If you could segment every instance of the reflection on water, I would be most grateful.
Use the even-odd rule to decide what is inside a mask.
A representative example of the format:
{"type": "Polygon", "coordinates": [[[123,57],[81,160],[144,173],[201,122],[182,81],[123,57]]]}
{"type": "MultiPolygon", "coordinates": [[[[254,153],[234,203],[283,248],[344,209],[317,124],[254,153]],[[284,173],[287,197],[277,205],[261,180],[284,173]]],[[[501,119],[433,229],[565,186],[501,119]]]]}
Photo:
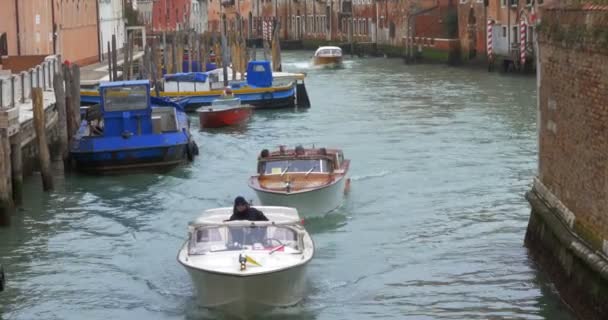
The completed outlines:
{"type": "Polygon", "coordinates": [[[0,294],[0,317],[11,319],[222,319],[197,306],[190,278],[175,258],[187,235],[187,224],[207,208],[230,206],[237,195],[256,200],[255,194],[247,185],[247,179],[256,172],[256,159],[261,149],[294,144],[341,147],[351,162],[352,187],[342,206],[324,218],[304,221],[315,242],[315,256],[307,268],[312,290],[298,306],[277,310],[259,319],[573,319],[549,283],[535,267],[522,244],[530,210],[523,196],[536,170],[535,80],[443,66],[403,65],[399,59],[347,59],[343,70],[318,69],[310,67],[311,52],[286,52],[282,62],[286,71],[307,72],[306,84],[313,108],[302,110],[257,110],[244,128],[199,132],[197,116],[191,115],[192,135],[202,152],[194,162],[166,173],[97,177],[68,174],[52,193],[42,193],[39,177],[27,179],[24,191],[28,200],[21,211],[12,214],[10,227],[0,227],[0,260],[9,275],[7,291],[0,294]]]}

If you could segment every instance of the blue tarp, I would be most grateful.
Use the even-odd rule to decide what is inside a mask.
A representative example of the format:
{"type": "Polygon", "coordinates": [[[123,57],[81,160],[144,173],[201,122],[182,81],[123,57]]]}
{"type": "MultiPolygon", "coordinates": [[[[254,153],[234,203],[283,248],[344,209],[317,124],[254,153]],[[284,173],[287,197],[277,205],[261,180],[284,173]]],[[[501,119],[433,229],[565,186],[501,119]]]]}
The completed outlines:
{"type": "Polygon", "coordinates": [[[206,82],[208,76],[206,73],[198,72],[195,72],[191,73],[184,73],[168,74],[164,76],[166,82],[167,81],[172,81],[193,82],[202,82],[202,83],[206,82]]]}

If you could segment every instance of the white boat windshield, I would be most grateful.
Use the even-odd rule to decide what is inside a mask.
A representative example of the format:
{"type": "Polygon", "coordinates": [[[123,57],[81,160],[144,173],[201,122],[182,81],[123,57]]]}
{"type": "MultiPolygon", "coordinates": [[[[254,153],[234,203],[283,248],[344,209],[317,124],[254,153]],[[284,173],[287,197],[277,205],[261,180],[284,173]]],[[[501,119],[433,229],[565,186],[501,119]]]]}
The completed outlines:
{"type": "Polygon", "coordinates": [[[285,226],[222,226],[218,227],[203,227],[195,229],[193,237],[190,241],[189,250],[189,254],[194,255],[212,252],[250,249],[248,250],[284,251],[289,250],[294,252],[299,250],[297,232],[292,228],[285,226]]]}
{"type": "Polygon", "coordinates": [[[104,111],[112,112],[113,111],[125,111],[146,109],[148,106],[148,97],[149,93],[146,86],[142,85],[137,86],[119,87],[112,87],[104,89],[103,93],[104,105],[104,111]]]}
{"type": "Polygon", "coordinates": [[[212,101],[212,108],[217,109],[227,108],[236,107],[240,106],[241,102],[241,100],[237,98],[220,98],[212,101]]]}
{"type": "Polygon", "coordinates": [[[317,55],[320,56],[341,56],[341,54],[342,54],[340,49],[320,49],[317,55]]]}
{"type": "Polygon", "coordinates": [[[299,159],[297,160],[289,160],[269,161],[263,162],[261,170],[264,174],[268,175],[273,174],[282,174],[286,172],[293,172],[306,173],[311,172],[322,173],[326,173],[330,172],[330,168],[329,161],[325,159],[299,159]]]}

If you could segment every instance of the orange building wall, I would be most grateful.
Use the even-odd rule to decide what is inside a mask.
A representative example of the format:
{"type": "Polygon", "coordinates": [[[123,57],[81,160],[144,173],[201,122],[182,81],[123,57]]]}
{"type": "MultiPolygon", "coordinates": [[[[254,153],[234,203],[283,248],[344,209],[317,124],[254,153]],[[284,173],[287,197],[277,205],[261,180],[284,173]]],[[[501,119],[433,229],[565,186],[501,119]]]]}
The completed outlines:
{"type": "Polygon", "coordinates": [[[18,1],[19,5],[19,24],[20,26],[19,35],[21,46],[21,55],[36,55],[53,54],[52,21],[52,11],[51,2],[44,0],[29,0],[25,1],[18,1]]]}
{"type": "Polygon", "coordinates": [[[62,54],[62,58],[80,64],[89,64],[98,61],[99,57],[98,25],[96,0],[74,0],[70,1],[62,0],[54,0],[55,8],[55,20],[58,27],[57,51],[62,54]]]}
{"type": "Polygon", "coordinates": [[[8,50],[8,55],[17,55],[17,40],[16,21],[15,4],[14,0],[0,0],[0,34],[5,33],[7,34],[8,50]]]}

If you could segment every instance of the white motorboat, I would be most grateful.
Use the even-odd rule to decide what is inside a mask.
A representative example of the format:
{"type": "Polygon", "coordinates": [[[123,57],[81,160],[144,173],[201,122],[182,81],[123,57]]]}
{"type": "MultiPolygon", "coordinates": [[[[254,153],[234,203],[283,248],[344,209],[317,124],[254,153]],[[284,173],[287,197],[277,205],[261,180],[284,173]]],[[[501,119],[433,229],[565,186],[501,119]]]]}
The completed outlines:
{"type": "Polygon", "coordinates": [[[319,66],[328,66],[341,67],[343,59],[342,51],[340,47],[332,46],[320,46],[316,51],[314,55],[313,61],[314,65],[319,66]]]}
{"type": "Polygon", "coordinates": [[[245,318],[262,313],[273,307],[291,306],[297,303],[304,297],[306,290],[306,265],[312,259],[314,252],[313,241],[302,225],[297,210],[293,208],[262,206],[255,208],[263,212],[270,221],[226,221],[232,213],[233,208],[223,208],[208,210],[200,217],[188,225],[189,237],[179,252],[178,260],[189,272],[197,292],[200,304],[204,307],[217,309],[237,317],[245,318]]]}
{"type": "Polygon", "coordinates": [[[350,160],[344,158],[342,151],[337,149],[315,148],[306,149],[300,146],[293,149],[286,149],[282,147],[277,151],[270,152],[266,150],[262,151],[258,160],[258,174],[249,178],[249,185],[255,192],[263,205],[270,205],[294,207],[303,217],[319,217],[339,207],[343,200],[344,194],[348,187],[348,180],[347,176],[349,168],[350,160]]]}

